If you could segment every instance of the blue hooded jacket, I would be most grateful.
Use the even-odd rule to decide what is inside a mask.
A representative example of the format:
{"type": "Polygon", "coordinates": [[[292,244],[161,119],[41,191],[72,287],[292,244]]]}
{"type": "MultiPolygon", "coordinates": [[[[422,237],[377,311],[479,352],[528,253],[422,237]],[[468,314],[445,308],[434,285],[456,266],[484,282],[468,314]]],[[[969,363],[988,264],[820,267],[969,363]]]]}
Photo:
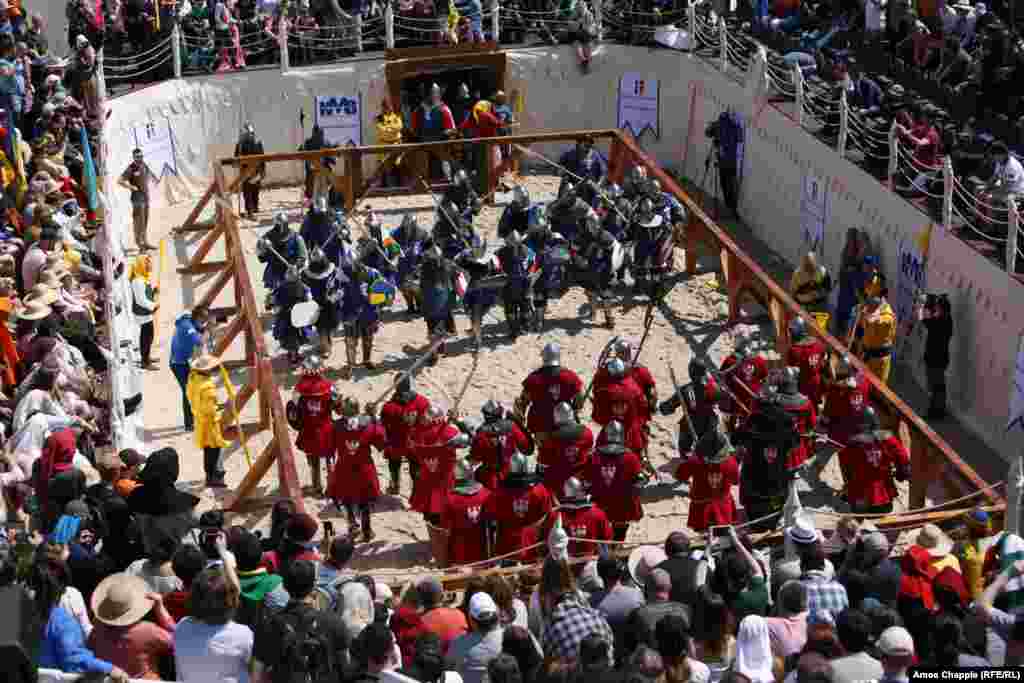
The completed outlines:
{"type": "Polygon", "coordinates": [[[192,318],[191,313],[185,313],[178,318],[175,323],[175,332],[172,339],[170,365],[188,365],[192,358],[197,348],[201,343],[202,335],[192,318]]]}

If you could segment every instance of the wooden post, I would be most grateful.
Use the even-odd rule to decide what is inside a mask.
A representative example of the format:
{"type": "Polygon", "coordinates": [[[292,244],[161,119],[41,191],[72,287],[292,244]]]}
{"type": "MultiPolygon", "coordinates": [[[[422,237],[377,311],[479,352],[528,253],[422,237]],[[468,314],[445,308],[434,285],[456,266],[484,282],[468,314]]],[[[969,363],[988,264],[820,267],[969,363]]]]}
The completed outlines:
{"type": "Polygon", "coordinates": [[[610,147],[608,167],[608,177],[610,182],[621,185],[623,181],[628,160],[628,151],[619,139],[616,138],[612,140],[610,147]]]}

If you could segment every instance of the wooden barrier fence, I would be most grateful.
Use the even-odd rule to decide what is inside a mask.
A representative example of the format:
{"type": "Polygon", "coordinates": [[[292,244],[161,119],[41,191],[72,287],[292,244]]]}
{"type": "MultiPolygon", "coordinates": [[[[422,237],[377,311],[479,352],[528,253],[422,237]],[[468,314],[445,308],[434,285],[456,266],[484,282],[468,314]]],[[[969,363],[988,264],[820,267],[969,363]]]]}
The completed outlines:
{"type": "MultiPolygon", "coordinates": [[[[823,341],[834,355],[850,355],[853,365],[867,375],[871,384],[873,401],[886,425],[901,436],[911,453],[912,471],[910,508],[923,508],[929,482],[941,481],[948,501],[979,490],[985,490],[978,502],[997,506],[1006,502],[952,448],[885,385],[838,340],[814,324],[811,316],[736,244],[664,170],[638,146],[629,133],[613,130],[565,131],[472,140],[490,152],[494,147],[577,141],[586,138],[609,143],[608,177],[620,184],[628,167],[640,164],[686,207],[690,217],[686,233],[686,272],[695,273],[701,248],[707,249],[718,260],[728,297],[728,318],[737,323],[745,299],[760,303],[772,318],[780,355],[784,358],[789,345],[787,321],[797,314],[811,322],[810,332],[823,341]]],[[[232,499],[233,504],[250,493],[276,457],[279,464],[283,489],[298,494],[298,484],[294,474],[294,458],[279,394],[273,384],[252,289],[238,239],[237,218],[227,197],[240,189],[241,182],[265,163],[311,161],[323,170],[325,158],[343,159],[343,174],[330,173],[332,184],[342,193],[349,211],[369,192],[375,180],[404,155],[423,153],[449,159],[454,149],[468,144],[465,140],[442,142],[338,148],[308,152],[293,152],[223,159],[216,167],[214,181],[181,228],[196,229],[196,221],[209,201],[217,200],[217,220],[183,273],[219,272],[219,276],[203,301],[212,301],[229,280],[234,280],[239,310],[223,348],[239,333],[246,332],[246,362],[256,373],[246,388],[261,395],[261,415],[269,416],[262,428],[273,427],[276,442],[264,453],[232,499]],[[204,261],[221,235],[227,240],[229,258],[222,262],[204,261]],[[384,156],[375,173],[366,179],[361,165],[366,156],[384,156]],[[237,175],[229,184],[225,179],[224,168],[237,168],[237,175]]],[[[494,190],[512,157],[494,169],[487,163],[486,187],[494,190]]],[[[374,188],[374,193],[383,197],[401,193],[386,188],[374,188]]]]}
{"type": "Polygon", "coordinates": [[[188,263],[179,269],[179,273],[192,275],[217,273],[196,304],[210,308],[213,315],[228,316],[230,320],[217,339],[213,352],[218,358],[222,357],[240,335],[244,335],[244,359],[223,361],[226,368],[248,368],[248,379],[234,398],[234,414],[239,415],[254,395],[259,401],[259,421],[255,424],[233,426],[224,430],[228,440],[241,439],[240,428],[248,435],[271,430],[274,437],[252,464],[240,485],[227,496],[224,509],[235,510],[244,498],[251,495],[273,464],[277,463],[281,495],[294,501],[299,509],[304,509],[293,446],[285,414],[284,404],[273,376],[273,369],[267,349],[256,299],[241,242],[237,216],[231,206],[229,198],[240,182],[227,183],[221,165],[215,165],[213,183],[201,202],[215,201],[215,219],[212,229],[205,235],[188,263]],[[231,308],[211,308],[229,282],[233,284],[234,304],[231,308]],[[222,239],[224,244],[224,260],[207,261],[212,250],[222,239]]]}

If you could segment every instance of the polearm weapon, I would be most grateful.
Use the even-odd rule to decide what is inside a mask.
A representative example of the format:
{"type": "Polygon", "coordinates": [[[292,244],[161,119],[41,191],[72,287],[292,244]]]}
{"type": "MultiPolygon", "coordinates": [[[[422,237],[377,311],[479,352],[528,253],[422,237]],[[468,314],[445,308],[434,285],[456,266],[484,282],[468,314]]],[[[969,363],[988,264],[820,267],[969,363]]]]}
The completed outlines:
{"type": "MultiPolygon", "coordinates": [[[[560,170],[579,181],[584,182],[590,179],[578,175],[570,170],[535,151],[518,144],[513,143],[514,147],[527,154],[535,156],[552,166],[560,170]]],[[[630,222],[630,219],[621,212],[613,201],[604,193],[597,189],[596,194],[606,201],[613,210],[625,221],[630,222]]]]}
{"type": "Polygon", "coordinates": [[[436,210],[444,216],[455,230],[454,236],[460,240],[466,247],[470,246],[465,239],[459,232],[459,223],[455,221],[444,207],[443,203],[439,202],[429,185],[422,175],[417,175],[417,179],[423,186],[427,194],[429,195],[436,210]]]}
{"type": "Polygon", "coordinates": [[[448,339],[449,335],[444,335],[434,340],[429,346],[424,353],[406,370],[397,377],[390,386],[373,401],[371,403],[375,405],[385,398],[390,392],[394,391],[401,382],[410,377],[424,364],[430,359],[435,351],[448,339]]]}
{"type": "Polygon", "coordinates": [[[258,249],[262,243],[262,248],[268,251],[282,262],[288,268],[295,266],[279,253],[266,238],[260,238],[257,245],[258,249]]]}
{"type": "Polygon", "coordinates": [[[638,361],[639,357],[653,324],[655,307],[659,301],[652,299],[648,305],[644,320],[644,331],[639,344],[631,360],[634,364],[638,361]]]}
{"type": "Polygon", "coordinates": [[[598,358],[597,368],[594,374],[589,381],[585,391],[579,401],[579,408],[583,407],[590,395],[596,378],[597,373],[603,366],[605,361],[610,354],[612,346],[621,338],[617,334],[606,344],[598,358]]]}
{"type": "Polygon", "coordinates": [[[677,380],[672,364],[668,362],[668,367],[670,378],[673,384],[674,389],[680,400],[681,410],[689,432],[693,440],[694,448],[699,439],[689,414],[686,398],[677,380]]]}

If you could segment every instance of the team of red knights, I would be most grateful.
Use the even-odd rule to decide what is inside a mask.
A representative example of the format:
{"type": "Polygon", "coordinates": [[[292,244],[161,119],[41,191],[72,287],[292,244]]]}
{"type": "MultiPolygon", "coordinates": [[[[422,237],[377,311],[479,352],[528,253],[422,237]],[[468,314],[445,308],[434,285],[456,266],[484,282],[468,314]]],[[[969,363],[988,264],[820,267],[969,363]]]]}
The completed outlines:
{"type": "Polygon", "coordinates": [[[689,364],[689,383],[679,387],[674,376],[669,398],[659,401],[657,384],[630,342],[615,337],[602,355],[590,386],[562,363],[558,344],[544,346],[541,367],[528,374],[511,411],[492,399],[482,406],[482,421],[475,426],[417,392],[408,372],[398,378],[393,395],[380,406],[342,399],[316,363],[308,364],[289,415],[299,434],[296,445],[309,459],[314,487],[347,512],[351,535],[366,542],[374,539],[371,510],[382,491],[372,451],[381,453],[389,468],[388,495],[399,495],[403,460],[407,462],[413,485],[408,504],[447,539],[443,552],[449,565],[465,565],[497,558],[505,562],[532,561],[543,554],[542,545],[557,517],[570,538],[570,555],[590,555],[598,544],[625,539],[630,525],[643,518],[642,489],[658,475],[648,457],[652,416],[679,414],[678,445],[680,459],[674,478],[689,485],[689,526],[696,531],[741,522],[733,488],[753,528],[775,528],[791,483],[824,443],[838,450],[846,500],[855,514],[891,512],[896,494],[895,481],[909,478],[909,454],[893,433],[882,430],[875,410],[869,405],[867,380],[853,369],[847,358],[830,358],[824,345],[808,333],[805,321],[797,317],[790,325],[791,343],[784,368],[773,372],[747,336],[737,335],[735,350],[717,370],[694,358],[689,364]],[[589,398],[591,427],[579,418],[589,398]],[[328,474],[326,488],[322,488],[322,466],[328,474]]]}

